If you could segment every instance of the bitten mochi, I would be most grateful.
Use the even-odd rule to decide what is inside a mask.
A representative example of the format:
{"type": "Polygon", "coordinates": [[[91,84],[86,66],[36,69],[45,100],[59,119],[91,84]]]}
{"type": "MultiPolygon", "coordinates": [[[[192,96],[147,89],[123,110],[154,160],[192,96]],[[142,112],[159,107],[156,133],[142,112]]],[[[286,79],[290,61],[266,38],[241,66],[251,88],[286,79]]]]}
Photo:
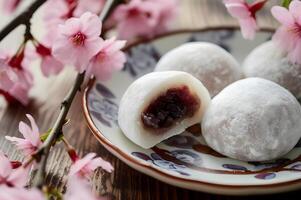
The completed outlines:
{"type": "Polygon", "coordinates": [[[167,72],[153,72],[143,76],[138,79],[131,84],[124,94],[119,105],[118,120],[119,125],[124,134],[132,141],[136,144],[144,148],[149,148],[170,137],[181,133],[188,127],[194,124],[198,123],[202,120],[203,114],[211,101],[209,93],[202,83],[191,75],[185,72],[173,71],[169,71],[167,72]]]}
{"type": "Polygon", "coordinates": [[[170,70],[183,71],[189,73],[194,76],[201,81],[208,90],[211,96],[213,97],[225,87],[231,83],[242,78],[242,70],[238,63],[233,56],[226,51],[220,47],[214,44],[205,42],[191,42],[182,45],[172,50],[167,53],[161,58],[156,66],[155,71],[165,71],[170,70]]]}
{"type": "Polygon", "coordinates": [[[279,84],[289,90],[297,98],[301,97],[301,64],[294,64],[290,62],[288,58],[286,53],[282,52],[280,48],[272,41],[267,42],[262,44],[253,50],[246,58],[243,65],[244,72],[247,77],[258,77],[270,80],[279,84]]]}
{"type": "Polygon", "coordinates": [[[277,84],[271,81],[259,78],[249,78],[233,83],[225,88],[215,97],[214,97],[210,106],[205,113],[202,123],[202,133],[208,145],[212,148],[220,153],[233,158],[245,161],[263,161],[275,159],[286,154],[294,147],[301,137],[301,107],[297,100],[289,91],[277,84]]]}

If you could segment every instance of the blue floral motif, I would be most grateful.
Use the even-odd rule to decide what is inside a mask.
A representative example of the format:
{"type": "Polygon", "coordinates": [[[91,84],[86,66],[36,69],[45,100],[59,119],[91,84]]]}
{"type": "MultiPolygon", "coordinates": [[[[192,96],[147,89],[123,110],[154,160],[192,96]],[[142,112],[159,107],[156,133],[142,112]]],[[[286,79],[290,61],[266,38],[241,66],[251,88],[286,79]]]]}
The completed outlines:
{"type": "Polygon", "coordinates": [[[133,76],[139,76],[147,73],[152,72],[160,57],[160,54],[152,44],[141,44],[130,49],[127,54],[127,62],[125,63],[124,70],[128,72],[133,76]]]}
{"type": "Polygon", "coordinates": [[[274,179],[276,176],[276,174],[274,173],[263,173],[255,175],[255,178],[259,179],[266,180],[274,179]]]}
{"type": "Polygon", "coordinates": [[[218,31],[214,30],[216,31],[209,31],[197,33],[195,33],[190,37],[188,41],[191,42],[200,41],[204,41],[214,43],[220,46],[229,52],[231,52],[230,46],[225,42],[230,39],[234,36],[234,31],[232,30],[222,30],[218,31]]]}
{"type": "Polygon", "coordinates": [[[104,97],[112,99],[116,98],[115,97],[115,96],[107,87],[100,83],[96,83],[96,84],[95,88],[98,93],[104,97]]]}
{"type": "Polygon", "coordinates": [[[175,151],[171,151],[171,153],[176,159],[177,157],[177,159],[189,164],[197,166],[201,166],[202,165],[202,161],[201,157],[197,154],[187,150],[173,150],[175,151]]]}
{"type": "Polygon", "coordinates": [[[233,170],[246,171],[248,170],[246,167],[238,165],[232,164],[223,164],[222,166],[227,169],[233,170]]]}
{"type": "Polygon", "coordinates": [[[297,163],[299,164],[295,164],[290,168],[293,169],[301,170],[301,163],[297,163]]]}
{"type": "Polygon", "coordinates": [[[189,176],[190,174],[182,170],[185,170],[186,166],[177,164],[163,159],[157,154],[155,153],[151,153],[151,154],[149,157],[147,154],[139,152],[132,152],[131,154],[136,157],[145,161],[150,162],[150,161],[155,165],[163,169],[174,171],[182,175],[189,176]]]}
{"type": "Polygon", "coordinates": [[[196,144],[198,144],[197,140],[190,136],[178,135],[176,135],[164,141],[164,143],[168,146],[187,149],[192,149],[192,146],[196,144]]]}
{"type": "Polygon", "coordinates": [[[94,96],[90,98],[89,104],[90,112],[91,114],[105,125],[109,127],[110,127],[114,124],[117,125],[118,115],[118,106],[111,98],[114,96],[112,92],[110,95],[106,95],[110,97],[109,98],[101,97],[97,97],[97,98],[94,96]]]}
{"type": "Polygon", "coordinates": [[[187,167],[186,166],[177,164],[163,159],[157,154],[155,153],[151,153],[151,157],[153,158],[153,162],[155,165],[160,167],[161,168],[169,170],[175,171],[183,175],[184,175],[184,174],[188,176],[189,174],[185,172],[181,171],[183,170],[187,167]]]}

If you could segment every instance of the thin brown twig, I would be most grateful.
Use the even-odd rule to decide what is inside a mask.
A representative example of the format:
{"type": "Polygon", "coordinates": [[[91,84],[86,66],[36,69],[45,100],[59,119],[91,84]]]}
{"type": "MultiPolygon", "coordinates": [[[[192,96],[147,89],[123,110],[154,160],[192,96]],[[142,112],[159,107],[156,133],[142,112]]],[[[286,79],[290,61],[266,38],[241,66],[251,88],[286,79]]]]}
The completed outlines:
{"type": "Polygon", "coordinates": [[[74,83],[74,84],[67,95],[63,102],[62,101],[61,109],[60,113],[52,129],[47,138],[40,149],[36,152],[36,155],[40,155],[41,156],[41,160],[40,161],[41,165],[38,170],[33,182],[34,186],[41,188],[43,187],[47,161],[48,157],[51,147],[59,135],[62,131],[62,128],[65,123],[66,118],[71,105],[76,94],[79,91],[82,84],[84,80],[85,74],[85,72],[78,74],[74,83]]]}

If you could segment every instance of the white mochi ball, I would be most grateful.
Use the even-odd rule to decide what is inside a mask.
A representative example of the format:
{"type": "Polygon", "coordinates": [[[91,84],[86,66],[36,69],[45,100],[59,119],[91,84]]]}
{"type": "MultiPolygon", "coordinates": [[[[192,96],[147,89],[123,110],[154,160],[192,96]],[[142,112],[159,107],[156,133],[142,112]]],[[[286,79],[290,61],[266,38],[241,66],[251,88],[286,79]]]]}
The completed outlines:
{"type": "Polygon", "coordinates": [[[155,71],[167,71],[169,70],[184,71],[194,76],[202,82],[208,90],[211,96],[214,96],[218,93],[225,87],[231,83],[242,78],[242,70],[237,62],[234,57],[222,48],[214,44],[205,42],[191,42],[182,45],[172,50],[167,53],[161,58],[156,66],[155,71]]]}
{"type": "Polygon", "coordinates": [[[169,71],[167,72],[153,72],[143,76],[138,79],[131,84],[124,94],[119,105],[118,120],[119,126],[125,135],[136,144],[144,148],[149,148],[170,137],[181,133],[188,127],[194,124],[198,123],[202,120],[203,114],[211,101],[209,93],[201,82],[188,73],[176,71],[169,71]]]}
{"type": "Polygon", "coordinates": [[[245,161],[262,161],[274,159],[284,155],[290,151],[296,144],[299,140],[301,136],[301,107],[297,100],[290,92],[279,85],[271,81],[259,78],[248,78],[231,84],[221,91],[218,95],[214,97],[210,106],[206,112],[202,122],[202,133],[208,145],[215,150],[220,153],[230,157],[245,161]]]}
{"type": "Polygon", "coordinates": [[[279,84],[287,89],[294,94],[296,98],[301,98],[301,64],[294,64],[289,61],[287,54],[282,52],[271,40],[267,42],[262,44],[253,50],[247,57],[244,62],[243,66],[246,77],[259,77],[270,80],[279,84]]]}

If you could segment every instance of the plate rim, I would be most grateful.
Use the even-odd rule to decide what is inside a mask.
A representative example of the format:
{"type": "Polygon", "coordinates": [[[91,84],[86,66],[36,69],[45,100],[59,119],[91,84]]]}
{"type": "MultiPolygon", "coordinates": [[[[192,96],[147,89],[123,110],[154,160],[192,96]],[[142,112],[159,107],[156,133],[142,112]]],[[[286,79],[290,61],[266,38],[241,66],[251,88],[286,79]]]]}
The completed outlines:
{"type": "MultiPolygon", "coordinates": [[[[104,137],[100,130],[98,130],[93,121],[89,111],[87,101],[90,90],[92,89],[95,83],[95,78],[91,78],[88,82],[82,97],[82,106],[87,125],[94,136],[107,150],[126,164],[142,173],[150,176],[168,184],[171,185],[197,191],[215,194],[230,195],[250,195],[270,194],[290,191],[301,188],[301,179],[277,183],[261,185],[229,185],[212,183],[196,180],[191,180],[184,178],[178,177],[165,173],[151,165],[135,159],[123,151],[104,137]]],[[[219,26],[217,27],[209,27],[194,29],[180,29],[164,33],[148,39],[141,39],[128,44],[124,49],[126,51],[132,47],[142,43],[146,43],[161,38],[167,37],[173,35],[184,33],[201,32],[219,30],[238,30],[238,26],[219,26]]],[[[276,29],[270,28],[261,28],[260,31],[272,32],[276,29]]]]}

